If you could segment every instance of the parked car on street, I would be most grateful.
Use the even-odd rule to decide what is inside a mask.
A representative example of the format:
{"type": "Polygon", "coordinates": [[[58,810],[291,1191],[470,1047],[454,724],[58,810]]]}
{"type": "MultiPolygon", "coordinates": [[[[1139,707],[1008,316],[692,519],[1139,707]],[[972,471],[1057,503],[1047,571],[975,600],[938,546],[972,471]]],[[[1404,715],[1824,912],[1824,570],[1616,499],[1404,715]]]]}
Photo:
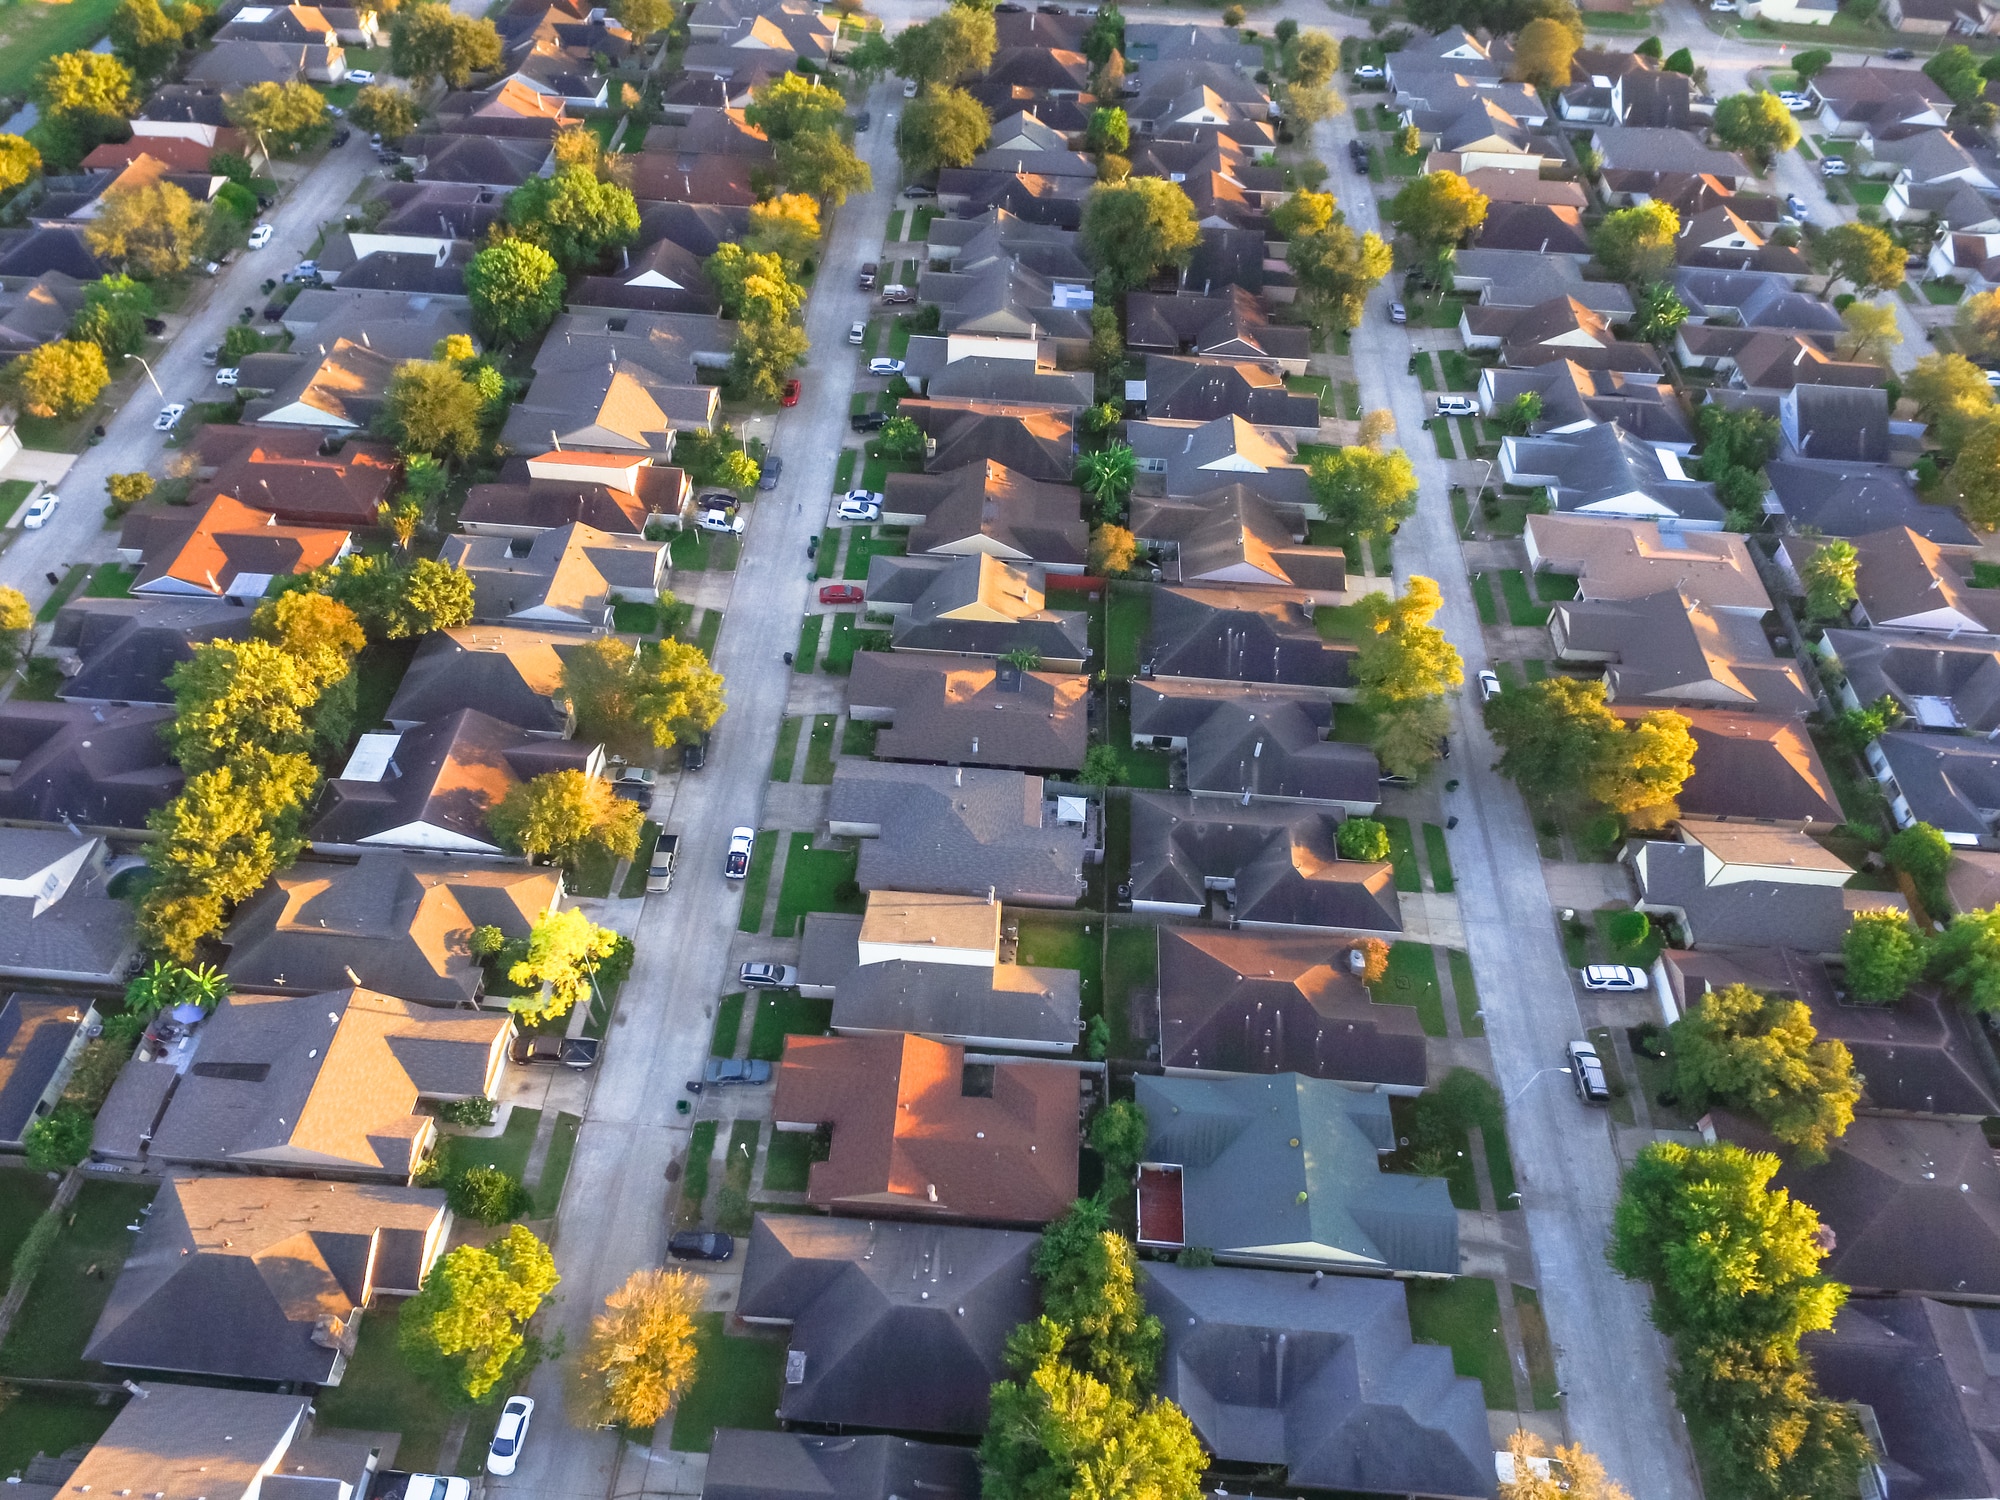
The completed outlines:
{"type": "Polygon", "coordinates": [[[1567,1054],[1574,1086],[1580,1100],[1588,1104],[1607,1103],[1611,1095],[1602,1061],[1594,1048],[1588,1041],[1576,1040],[1568,1044],[1567,1054]]]}
{"type": "Polygon", "coordinates": [[[52,517],[60,503],[60,494],[50,490],[37,498],[27,509],[22,518],[22,526],[27,529],[39,529],[52,517]]]}
{"type": "Polygon", "coordinates": [[[510,1060],[518,1065],[552,1064],[581,1069],[589,1068],[597,1061],[601,1044],[598,1039],[585,1037],[574,1038],[525,1033],[515,1036],[509,1047],[510,1060]]]}
{"type": "Polygon", "coordinates": [[[503,1407],[489,1451],[486,1467],[488,1473],[501,1476],[513,1475],[527,1432],[535,1404],[531,1397],[516,1396],[508,1399],[503,1407]]]}
{"type": "Polygon", "coordinates": [[[756,1059],[730,1058],[709,1058],[704,1067],[703,1082],[718,1086],[767,1084],[772,1076],[772,1065],[767,1061],[756,1059]]]}
{"type": "Polygon", "coordinates": [[[1487,669],[1477,673],[1477,680],[1482,702],[1491,702],[1501,694],[1502,690],[1500,680],[1494,671],[1487,669]]]}
{"type": "Polygon", "coordinates": [[[649,867],[646,888],[647,894],[664,894],[670,890],[673,872],[677,859],[679,844],[679,836],[671,833],[662,833],[656,842],[649,867]]]}
{"type": "Polygon", "coordinates": [[[1407,323],[1407,309],[1401,301],[1392,301],[1389,305],[1389,316],[1392,324],[1402,325],[1407,323]]]}
{"type": "Polygon", "coordinates": [[[785,382],[781,392],[780,404],[784,407],[794,407],[798,405],[802,388],[801,382],[797,379],[790,379],[785,382]]]}
{"type": "Polygon", "coordinates": [[[853,345],[860,345],[864,343],[866,334],[866,321],[856,321],[851,324],[848,334],[848,342],[853,345]]]}
{"type": "Polygon", "coordinates": [[[162,409],[156,418],[154,425],[157,431],[171,431],[187,411],[185,403],[172,403],[162,409]]]}
{"type": "Polygon", "coordinates": [[[268,224],[258,224],[250,233],[248,240],[248,247],[252,250],[260,250],[268,246],[274,234],[274,227],[268,224]]]}
{"type": "Polygon", "coordinates": [[[1912,60],[1916,54],[1910,49],[1902,46],[1896,46],[1884,50],[1882,55],[1885,59],[1899,61],[1912,60]]]}
{"type": "Polygon", "coordinates": [[[783,462],[779,456],[767,452],[760,464],[760,473],[757,487],[761,491],[775,490],[782,472],[783,462]]]}
{"type": "Polygon", "coordinates": [[[740,880],[747,877],[755,834],[753,829],[746,826],[739,826],[732,831],[725,860],[725,878],[740,880]]]}
{"type": "Polygon", "coordinates": [[[240,367],[225,367],[217,370],[215,376],[215,381],[218,386],[229,387],[235,387],[238,383],[240,372],[240,367]]]}
{"type": "Polygon", "coordinates": [[[670,1237],[668,1251],[671,1257],[682,1260],[726,1261],[732,1257],[734,1241],[731,1235],[718,1231],[689,1230],[678,1232],[670,1237]]]}
{"type": "Polygon", "coordinates": [[[739,971],[739,983],[747,989],[771,989],[790,988],[796,985],[798,973],[797,967],[772,961],[750,961],[742,964],[739,971]]]}

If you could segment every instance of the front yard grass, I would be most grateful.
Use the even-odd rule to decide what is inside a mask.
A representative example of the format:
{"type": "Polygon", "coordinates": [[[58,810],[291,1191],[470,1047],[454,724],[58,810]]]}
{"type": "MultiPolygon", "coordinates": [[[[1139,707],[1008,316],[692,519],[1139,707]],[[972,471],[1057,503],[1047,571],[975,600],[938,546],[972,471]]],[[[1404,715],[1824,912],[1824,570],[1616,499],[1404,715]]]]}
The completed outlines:
{"type": "Polygon", "coordinates": [[[1560,1409],[1559,1389],[1551,1339],[1537,1293],[1534,1289],[1516,1284],[1512,1289],[1520,1326],[1534,1408],[1539,1411],[1560,1409]]]}
{"type": "Polygon", "coordinates": [[[772,1192],[804,1192],[808,1189],[810,1165],[828,1159],[831,1141],[819,1131],[776,1130],[767,1152],[763,1189],[772,1192]]]}
{"type": "Polygon", "coordinates": [[[841,612],[832,617],[832,626],[821,670],[833,675],[846,675],[850,673],[856,648],[856,624],[858,616],[853,612],[841,612]]]}
{"type": "Polygon", "coordinates": [[[1450,1347],[1457,1375],[1480,1380],[1488,1409],[1512,1410],[1514,1398],[1505,1340],[1501,1333],[1497,1286],[1491,1280],[1467,1276],[1446,1281],[1414,1280],[1405,1283],[1413,1340],[1450,1347]]]}
{"type": "Polygon", "coordinates": [[[709,1452],[715,1429],[723,1427],[757,1430],[778,1430],[777,1411],[782,1391],[781,1383],[788,1345],[787,1335],[732,1335],[726,1330],[727,1315],[717,1312],[696,1315],[697,1372],[692,1386],[675,1409],[670,1447],[674,1452],[709,1452]]]}
{"type": "Polygon", "coordinates": [[[896,556],[904,555],[907,549],[906,536],[877,535],[873,526],[859,526],[850,529],[850,538],[842,574],[844,581],[862,581],[867,579],[870,561],[875,555],[896,556]]]}
{"type": "Polygon", "coordinates": [[[451,1135],[441,1137],[437,1154],[448,1178],[475,1165],[498,1168],[517,1180],[524,1179],[526,1162],[540,1124],[541,1110],[514,1106],[509,1112],[502,1134],[490,1137],[451,1135]]]}
{"type": "Polygon", "coordinates": [[[808,614],[803,620],[800,629],[798,645],[794,656],[793,671],[798,674],[811,674],[815,669],[821,633],[824,626],[825,617],[818,614],[808,614]]]}
{"type": "Polygon", "coordinates": [[[1490,582],[1485,572],[1471,574],[1470,584],[1476,607],[1482,626],[1497,626],[1499,622],[1497,609],[1492,595],[1490,582]]]}
{"type": "Polygon", "coordinates": [[[733,1123],[724,1163],[724,1179],[717,1206],[717,1223],[720,1230],[737,1236],[747,1235],[751,1228],[750,1185],[763,1123],[754,1119],[738,1119],[733,1123]]]}
{"type": "Polygon", "coordinates": [[[746,1000],[746,992],[736,992],[722,997],[718,1003],[712,1030],[711,1055],[717,1057],[734,1057],[741,1027],[742,1014],[746,1000]]]}
{"type": "Polygon", "coordinates": [[[6,1404],[0,1407],[0,1472],[13,1474],[42,1453],[54,1458],[72,1447],[89,1447],[102,1436],[118,1410],[113,1404],[99,1405],[93,1395],[86,1393],[74,1395],[16,1388],[6,1404]]]}
{"type": "Polygon", "coordinates": [[[1408,819],[1398,816],[1384,815],[1377,818],[1387,830],[1390,843],[1390,859],[1394,869],[1396,890],[1403,893],[1419,893],[1424,889],[1408,819]]]}
{"type": "Polygon", "coordinates": [[[800,932],[804,915],[811,912],[836,912],[861,915],[867,900],[854,881],[858,867],[858,851],[843,848],[814,849],[812,833],[792,833],[773,929],[773,937],[792,937],[800,932]]]}
{"type": "Polygon", "coordinates": [[[1474,975],[1468,954],[1452,948],[1446,952],[1463,1036],[1470,1038],[1480,1037],[1486,1034],[1474,975]]]}
{"type": "Polygon", "coordinates": [[[796,760],[798,743],[803,722],[801,716],[787,715],[782,719],[774,751],[769,779],[775,782],[790,782],[796,760]]]}
{"type": "Polygon", "coordinates": [[[771,873],[771,866],[777,846],[778,832],[773,829],[762,829],[755,834],[750,865],[743,883],[742,905],[737,930],[755,934],[761,927],[763,908],[771,873]]]}
{"type": "Polygon", "coordinates": [[[157,1183],[130,1183],[90,1180],[83,1183],[61,1230],[35,1279],[4,1346],[0,1346],[0,1375],[63,1379],[104,1378],[100,1369],[83,1361],[82,1352],[130,1250],[133,1238],[126,1226],[136,1221],[157,1190],[157,1183]]]}
{"type": "MultiPolygon", "coordinates": [[[[365,1313],[356,1351],[339,1385],[321,1390],[314,1399],[321,1424],[370,1431],[401,1431],[397,1461],[416,1471],[435,1470],[443,1434],[453,1414],[434,1389],[405,1362],[398,1344],[399,1317],[402,1303],[384,1303],[365,1313]]],[[[488,1398],[495,1404],[504,1399],[504,1390],[488,1398]]]]}
{"type": "Polygon", "coordinates": [[[566,882],[577,896],[600,898],[609,896],[612,879],[618,858],[602,845],[593,843],[585,847],[580,854],[575,868],[567,873],[566,882]]]}
{"type": "Polygon", "coordinates": [[[872,758],[881,726],[879,723],[850,718],[844,727],[840,751],[842,755],[872,758]]]}
{"type": "Polygon", "coordinates": [[[1597,930],[1598,941],[1609,962],[1649,969],[1664,946],[1665,936],[1658,923],[1649,921],[1646,937],[1638,944],[1631,946],[1614,943],[1611,932],[1611,923],[1621,912],[1623,908],[1604,908],[1592,912],[1591,919],[1597,930]]]}
{"type": "Polygon", "coordinates": [[[35,618],[40,623],[51,622],[92,571],[88,564],[74,564],[69,567],[48,598],[37,611],[35,618]]]}
{"type": "Polygon", "coordinates": [[[1517,569],[1508,569],[1498,574],[1510,624],[1515,626],[1540,627],[1547,625],[1550,610],[1547,606],[1536,604],[1531,598],[1524,573],[1517,569]]]}
{"type": "Polygon", "coordinates": [[[552,1130],[550,1145],[541,1170],[533,1189],[533,1218],[551,1218],[555,1215],[574,1154],[575,1146],[582,1122],[580,1117],[565,1111],[559,1113],[552,1130]]]}
{"type": "Polygon", "coordinates": [[[809,785],[830,785],[834,775],[834,736],[839,716],[832,714],[820,714],[815,716],[808,740],[802,782],[809,785]]]}
{"type": "Polygon", "coordinates": [[[1424,823],[1423,832],[1427,862],[1430,869],[1433,889],[1440,894],[1450,894],[1456,889],[1444,829],[1436,824],[1424,823]]]}
{"type": "Polygon", "coordinates": [[[711,1171],[718,1121],[704,1119],[691,1128],[689,1149],[681,1182],[681,1191],[676,1210],[676,1226],[683,1229],[695,1227],[701,1223],[711,1171]]]}
{"type": "Polygon", "coordinates": [[[783,1056],[786,1038],[791,1035],[824,1036],[830,1024],[832,1001],[802,996],[795,990],[765,991],[758,994],[748,1053],[749,1057],[777,1063],[783,1056]]]}
{"type": "Polygon", "coordinates": [[[620,898],[631,899],[643,897],[653,855],[661,832],[660,826],[649,819],[642,826],[640,841],[619,892],[620,898]]]}
{"type": "Polygon", "coordinates": [[[1447,1035],[1434,951],[1429,945],[1399,940],[1391,946],[1388,965],[1383,977],[1371,987],[1375,1003],[1414,1005],[1422,1027],[1427,1036],[1441,1037],[1447,1035]]]}

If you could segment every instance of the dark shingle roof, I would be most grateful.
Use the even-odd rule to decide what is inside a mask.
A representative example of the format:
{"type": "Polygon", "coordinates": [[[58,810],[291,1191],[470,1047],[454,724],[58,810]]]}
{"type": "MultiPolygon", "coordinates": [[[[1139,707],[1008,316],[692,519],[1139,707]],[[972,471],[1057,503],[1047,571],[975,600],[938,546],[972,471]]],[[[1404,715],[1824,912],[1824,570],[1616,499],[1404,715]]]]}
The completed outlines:
{"type": "Polygon", "coordinates": [[[702,1500],[899,1500],[920,1495],[925,1500],[980,1500],[980,1477],[976,1453],[972,1448],[919,1442],[887,1435],[840,1435],[717,1429],[701,1489],[702,1500]]]}
{"type": "Polygon", "coordinates": [[[168,753],[161,731],[175,716],[170,707],[94,708],[81,703],[16,701],[0,704],[0,759],[12,764],[0,777],[0,817],[33,822],[71,821],[88,826],[141,829],[148,815],[178,794],[185,776],[168,753]]]}
{"type": "Polygon", "coordinates": [[[1154,589],[1151,627],[1143,658],[1157,676],[1274,683],[1332,688],[1347,686],[1355,647],[1320,637],[1300,595],[1285,590],[1166,587],[1154,589]]]}
{"type": "Polygon", "coordinates": [[[1853,538],[1901,525],[1941,545],[1974,546],[1979,541],[1953,507],[1921,503],[1905,470],[1890,466],[1830,461],[1779,459],[1767,465],[1766,476],[1789,530],[1813,529],[1822,535],[1853,538]]]}
{"type": "Polygon", "coordinates": [[[173,668],[193,657],[193,645],[216,639],[240,639],[249,636],[251,610],[238,601],[121,599],[83,599],[66,605],[57,618],[49,644],[76,653],[81,670],[66,677],[59,690],[61,697],[74,700],[143,704],[171,704],[174,698],[165,681],[173,668]]]}
{"type": "Polygon", "coordinates": [[[75,1041],[89,1003],[68,997],[16,992],[0,1000],[0,1143],[18,1145],[25,1130],[35,1120],[37,1107],[65,1061],[70,1045],[75,1041]]]}
{"type": "Polygon", "coordinates": [[[905,653],[862,652],[856,655],[847,696],[854,717],[874,717],[873,710],[890,710],[891,720],[878,735],[874,754],[884,759],[1073,772],[1082,765],[1088,742],[1087,676],[1024,671],[1002,662],[943,660],[905,653]]]}

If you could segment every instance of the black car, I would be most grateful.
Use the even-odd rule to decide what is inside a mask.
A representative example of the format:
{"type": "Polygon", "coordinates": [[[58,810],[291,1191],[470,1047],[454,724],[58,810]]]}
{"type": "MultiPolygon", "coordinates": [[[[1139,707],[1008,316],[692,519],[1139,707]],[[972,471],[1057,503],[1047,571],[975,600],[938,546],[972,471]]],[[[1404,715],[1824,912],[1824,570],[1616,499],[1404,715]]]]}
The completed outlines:
{"type": "Polygon", "coordinates": [[[861,412],[850,415],[850,426],[853,431],[860,433],[877,431],[884,427],[888,419],[887,414],[879,412],[861,412]]]}
{"type": "Polygon", "coordinates": [[[731,1235],[718,1231],[682,1231],[671,1236],[668,1248],[671,1257],[682,1260],[726,1261],[732,1257],[734,1241],[731,1235]]]}
{"type": "Polygon", "coordinates": [[[685,742],[680,746],[680,762],[683,770],[699,770],[705,766],[707,740],[705,736],[697,734],[685,742]]]}
{"type": "Polygon", "coordinates": [[[351,129],[347,127],[342,127],[335,131],[330,144],[336,148],[345,146],[351,138],[352,134],[351,129]]]}
{"type": "Polygon", "coordinates": [[[762,491],[770,491],[776,488],[781,476],[783,468],[782,458],[774,454],[767,454],[761,462],[758,489],[762,491]]]}
{"type": "Polygon", "coordinates": [[[1915,55],[1911,49],[1899,46],[1887,49],[1882,54],[1885,59],[1899,61],[1912,59],[1915,55]]]}
{"type": "Polygon", "coordinates": [[[523,1032],[515,1037],[509,1047],[510,1060],[517,1064],[556,1064],[578,1069],[588,1068],[597,1061],[601,1044],[598,1039],[584,1037],[572,1038],[523,1032]]]}

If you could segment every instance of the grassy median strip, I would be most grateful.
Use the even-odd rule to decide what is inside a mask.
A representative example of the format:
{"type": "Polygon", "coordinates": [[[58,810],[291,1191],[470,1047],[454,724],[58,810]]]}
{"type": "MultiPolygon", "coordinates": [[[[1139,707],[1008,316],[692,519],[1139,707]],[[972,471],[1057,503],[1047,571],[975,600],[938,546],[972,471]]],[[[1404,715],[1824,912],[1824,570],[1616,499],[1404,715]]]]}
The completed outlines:
{"type": "Polygon", "coordinates": [[[1456,889],[1444,829],[1436,824],[1424,823],[1423,830],[1426,854],[1431,873],[1433,889],[1440,894],[1450,894],[1456,889]]]}
{"type": "Polygon", "coordinates": [[[738,930],[747,933],[759,932],[762,924],[763,910],[779,835],[775,829],[763,829],[756,833],[748,872],[743,883],[743,904],[739,915],[738,930]]]}
{"type": "Polygon", "coordinates": [[[835,736],[839,716],[830,714],[815,715],[807,746],[802,782],[811,785],[830,785],[834,777],[835,736]]]}
{"type": "Polygon", "coordinates": [[[782,720],[774,751],[769,780],[776,782],[790,782],[796,758],[798,743],[803,722],[800,716],[786,715],[782,720]]]}

